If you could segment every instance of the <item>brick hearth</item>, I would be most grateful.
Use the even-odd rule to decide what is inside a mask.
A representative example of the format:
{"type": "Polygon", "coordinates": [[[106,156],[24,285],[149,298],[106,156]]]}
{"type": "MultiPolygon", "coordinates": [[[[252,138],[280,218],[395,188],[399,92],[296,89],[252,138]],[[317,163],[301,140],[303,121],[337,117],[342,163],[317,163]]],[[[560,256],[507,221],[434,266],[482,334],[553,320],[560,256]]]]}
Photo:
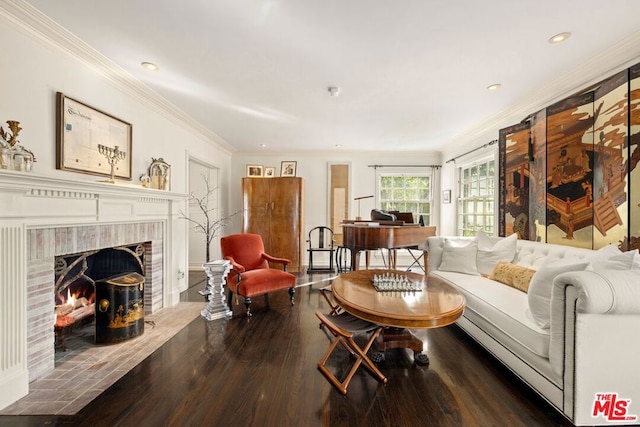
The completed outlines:
{"type": "Polygon", "coordinates": [[[163,224],[159,222],[143,223],[109,224],[28,230],[27,237],[27,361],[30,383],[54,370],[54,333],[53,326],[55,319],[53,312],[54,298],[54,261],[56,256],[79,253],[87,251],[140,243],[145,243],[145,314],[153,313],[162,307],[162,248],[163,224]]]}

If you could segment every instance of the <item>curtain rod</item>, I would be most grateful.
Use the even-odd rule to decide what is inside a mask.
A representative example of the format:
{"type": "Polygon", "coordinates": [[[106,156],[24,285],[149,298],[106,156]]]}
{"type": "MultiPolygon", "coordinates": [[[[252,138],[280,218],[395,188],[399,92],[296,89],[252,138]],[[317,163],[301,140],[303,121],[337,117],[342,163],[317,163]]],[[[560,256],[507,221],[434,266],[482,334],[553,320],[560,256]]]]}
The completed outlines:
{"type": "Polygon", "coordinates": [[[367,166],[375,169],[380,168],[390,167],[411,168],[415,167],[420,168],[424,168],[428,167],[435,168],[439,168],[442,166],[440,165],[369,165],[367,166]]]}
{"type": "Polygon", "coordinates": [[[475,148],[471,150],[452,158],[446,161],[446,163],[454,162],[459,158],[465,156],[481,149],[483,149],[494,144],[498,142],[498,140],[497,139],[489,142],[481,146],[475,148]]]}

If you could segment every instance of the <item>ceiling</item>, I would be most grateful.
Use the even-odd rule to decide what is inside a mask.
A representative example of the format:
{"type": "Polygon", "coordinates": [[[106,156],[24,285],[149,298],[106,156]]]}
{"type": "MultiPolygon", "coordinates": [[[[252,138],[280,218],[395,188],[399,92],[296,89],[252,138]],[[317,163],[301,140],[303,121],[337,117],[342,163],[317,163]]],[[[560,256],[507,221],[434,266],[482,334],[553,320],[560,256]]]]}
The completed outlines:
{"type": "Polygon", "coordinates": [[[541,0],[530,2],[507,0],[401,0],[180,0],[27,0],[27,1],[240,151],[371,150],[442,150],[457,139],[519,103],[553,81],[615,45],[639,33],[640,0],[541,0]],[[549,44],[548,38],[566,30],[572,36],[561,44],[549,44]],[[157,64],[160,71],[152,72],[140,67],[143,60],[157,64]],[[329,86],[340,87],[339,96],[330,96],[329,86]],[[489,92],[488,85],[499,83],[502,89],[489,92]]]}

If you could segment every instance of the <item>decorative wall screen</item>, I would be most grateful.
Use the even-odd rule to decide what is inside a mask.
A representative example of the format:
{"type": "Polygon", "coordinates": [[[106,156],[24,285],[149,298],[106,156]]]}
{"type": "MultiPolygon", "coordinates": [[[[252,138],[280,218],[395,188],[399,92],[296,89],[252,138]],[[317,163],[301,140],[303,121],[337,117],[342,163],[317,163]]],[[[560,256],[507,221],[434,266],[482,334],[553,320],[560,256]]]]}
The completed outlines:
{"type": "Polygon", "coordinates": [[[519,124],[500,130],[499,141],[499,173],[501,190],[499,196],[499,234],[504,236],[513,232],[518,233],[518,238],[597,249],[612,243],[623,249],[640,248],[640,184],[636,167],[640,157],[640,63],[603,81],[594,90],[570,97],[529,116],[519,124]]]}

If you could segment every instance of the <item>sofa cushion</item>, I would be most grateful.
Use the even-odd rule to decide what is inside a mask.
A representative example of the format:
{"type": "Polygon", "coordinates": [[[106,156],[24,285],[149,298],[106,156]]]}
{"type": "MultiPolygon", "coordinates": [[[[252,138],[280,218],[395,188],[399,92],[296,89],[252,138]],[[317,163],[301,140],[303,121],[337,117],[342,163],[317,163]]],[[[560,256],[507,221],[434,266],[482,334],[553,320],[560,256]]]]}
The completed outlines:
{"type": "Polygon", "coordinates": [[[548,329],[550,325],[551,309],[551,297],[553,280],[558,275],[565,272],[585,270],[589,261],[578,261],[577,258],[567,258],[567,259],[549,263],[539,268],[533,276],[529,285],[528,298],[528,305],[532,316],[540,327],[544,329],[548,329]]]}
{"type": "Polygon", "coordinates": [[[525,266],[537,270],[544,265],[557,261],[567,259],[572,259],[577,262],[591,258],[596,255],[596,251],[589,249],[546,243],[523,240],[517,240],[517,251],[516,256],[512,262],[516,264],[525,266]]]}
{"type": "Polygon", "coordinates": [[[473,239],[467,243],[461,243],[445,238],[443,245],[442,260],[438,270],[455,272],[473,275],[479,275],[476,265],[477,245],[477,240],[473,239]]]}
{"type": "Polygon", "coordinates": [[[515,288],[526,293],[528,290],[531,279],[536,271],[532,269],[507,262],[499,262],[494,269],[489,277],[491,279],[515,288]]]}
{"type": "Polygon", "coordinates": [[[596,258],[609,258],[615,255],[621,254],[622,252],[616,245],[612,244],[609,244],[605,246],[596,250],[593,255],[596,258]]]}
{"type": "Polygon", "coordinates": [[[599,271],[602,270],[621,270],[640,269],[640,255],[637,249],[625,252],[620,252],[604,260],[602,259],[595,259],[590,262],[585,269],[589,270],[599,271]]]}
{"type": "Polygon", "coordinates": [[[454,272],[435,271],[429,274],[444,280],[456,288],[465,296],[466,302],[465,312],[469,310],[481,317],[527,349],[542,357],[548,358],[550,337],[549,331],[540,328],[531,316],[528,310],[527,295],[520,291],[485,277],[462,274],[454,272]]]}
{"type": "Polygon", "coordinates": [[[505,238],[499,240],[495,242],[482,231],[479,231],[476,237],[478,242],[477,263],[477,269],[480,274],[485,275],[490,275],[499,262],[510,262],[514,259],[516,252],[517,238],[517,234],[513,234],[505,238]]]}

